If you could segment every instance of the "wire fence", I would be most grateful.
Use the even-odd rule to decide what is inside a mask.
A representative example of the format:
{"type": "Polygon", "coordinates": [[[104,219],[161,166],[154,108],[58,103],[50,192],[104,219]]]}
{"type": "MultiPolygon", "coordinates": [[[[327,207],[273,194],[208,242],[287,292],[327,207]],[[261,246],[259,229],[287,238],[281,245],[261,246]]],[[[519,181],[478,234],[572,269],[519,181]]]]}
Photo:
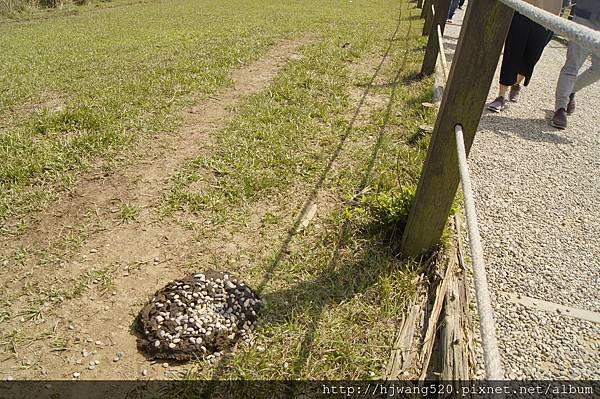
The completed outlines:
{"type": "Polygon", "coordinates": [[[443,37],[439,23],[437,26],[437,33],[439,45],[439,54],[441,62],[442,70],[444,76],[444,80],[448,80],[448,64],[445,52],[443,37]]]}
{"type": "MultiPolygon", "coordinates": [[[[477,222],[477,218],[468,165],[462,126],[458,123],[454,128],[458,161],[458,165],[463,194],[468,230],[477,305],[480,322],[480,331],[483,347],[486,377],[491,380],[504,380],[504,374],[497,342],[494,314],[491,302],[485,267],[482,245],[477,222]]],[[[592,52],[600,55],[600,33],[582,25],[533,6],[521,0],[497,0],[535,22],[592,52]]],[[[445,84],[449,76],[441,24],[436,24],[429,34],[437,34],[438,46],[438,55],[445,84]]],[[[435,21],[435,8],[432,3],[430,18],[435,21]]],[[[567,8],[571,6],[561,9],[561,16],[567,8]]]]}
{"type": "Polygon", "coordinates": [[[480,235],[478,225],[467,159],[462,129],[462,125],[455,125],[455,133],[459,170],[462,186],[468,230],[477,305],[480,321],[480,330],[482,339],[484,359],[487,378],[491,380],[501,380],[505,377],[500,360],[500,355],[497,343],[494,314],[491,304],[480,235]]]}

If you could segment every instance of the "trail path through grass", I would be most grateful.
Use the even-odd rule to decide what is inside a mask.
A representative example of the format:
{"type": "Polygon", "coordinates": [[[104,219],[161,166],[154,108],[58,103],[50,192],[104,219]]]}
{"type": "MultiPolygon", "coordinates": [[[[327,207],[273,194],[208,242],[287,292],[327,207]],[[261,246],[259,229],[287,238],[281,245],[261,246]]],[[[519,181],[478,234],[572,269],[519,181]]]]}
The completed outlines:
{"type": "MultiPolygon", "coordinates": [[[[118,287],[120,292],[134,293],[133,297],[140,297],[152,292],[159,283],[177,277],[180,271],[177,267],[169,271],[168,264],[185,264],[190,258],[189,231],[171,223],[155,221],[156,216],[149,209],[160,201],[162,192],[169,179],[184,163],[203,151],[208,151],[213,143],[211,133],[226,126],[232,111],[243,97],[253,95],[266,87],[290,57],[296,54],[300,46],[308,44],[314,38],[308,36],[295,40],[286,40],[273,46],[264,58],[232,73],[233,86],[192,107],[186,113],[184,126],[173,135],[162,137],[146,159],[119,170],[109,176],[87,180],[53,208],[51,214],[41,218],[34,231],[6,242],[7,248],[42,247],[59,227],[75,226],[91,205],[105,227],[96,230],[77,252],[94,254],[92,262],[96,265],[108,265],[107,273],[114,274],[109,265],[140,266],[140,262],[158,265],[165,262],[168,268],[156,267],[145,271],[143,280],[137,279],[122,280],[118,287]],[[135,214],[136,227],[122,221],[124,204],[134,204],[140,211],[135,214]]],[[[66,306],[61,311],[70,324],[85,314],[90,321],[84,330],[88,332],[106,330],[107,325],[125,327],[121,333],[113,335],[111,342],[129,353],[135,353],[135,345],[128,330],[131,316],[128,312],[131,296],[125,295],[119,299],[110,301],[110,312],[104,312],[105,302],[91,302],[82,309],[79,301],[66,306]],[[105,314],[90,320],[89,315],[105,314]]],[[[70,275],[83,275],[91,266],[84,258],[83,262],[62,263],[43,274],[33,273],[16,265],[11,269],[16,273],[7,283],[8,287],[4,293],[11,297],[33,286],[60,278],[67,268],[70,275]]],[[[130,367],[127,361],[111,367],[115,377],[130,367]]],[[[70,373],[58,367],[51,371],[57,379],[68,377],[70,373]]],[[[23,302],[16,302],[14,312],[23,313],[23,302]]]]}

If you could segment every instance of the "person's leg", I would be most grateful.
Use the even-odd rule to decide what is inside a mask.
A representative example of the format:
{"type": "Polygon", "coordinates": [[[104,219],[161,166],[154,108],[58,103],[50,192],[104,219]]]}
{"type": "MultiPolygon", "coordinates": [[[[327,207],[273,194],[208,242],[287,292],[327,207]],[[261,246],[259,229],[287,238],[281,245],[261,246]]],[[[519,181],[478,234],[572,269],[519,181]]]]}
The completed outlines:
{"type": "Polygon", "coordinates": [[[562,109],[566,109],[569,101],[569,97],[574,91],[578,73],[588,55],[588,51],[583,48],[574,42],[569,42],[566,61],[561,70],[557,84],[555,98],[555,111],[562,109]]]}
{"type": "Polygon", "coordinates": [[[521,62],[522,55],[525,47],[523,37],[526,37],[527,33],[522,23],[522,15],[515,13],[511,22],[505,43],[500,73],[498,95],[495,100],[487,105],[487,109],[494,112],[499,112],[503,110],[505,106],[507,90],[516,83],[521,62]]]}
{"type": "Polygon", "coordinates": [[[527,18],[526,24],[528,24],[530,33],[527,40],[523,57],[523,62],[521,70],[518,72],[523,76],[525,76],[524,85],[527,86],[533,74],[535,67],[542,55],[545,48],[549,41],[548,39],[549,33],[547,29],[533,21],[527,18]]]}
{"type": "Polygon", "coordinates": [[[495,112],[499,112],[504,109],[508,90],[512,86],[516,84],[518,80],[518,73],[521,67],[521,62],[525,48],[525,44],[527,35],[527,26],[523,24],[524,17],[516,12],[513,17],[505,43],[500,75],[498,95],[496,99],[488,105],[487,109],[495,112]]]}
{"type": "Polygon", "coordinates": [[[600,57],[596,54],[592,53],[592,65],[588,69],[578,76],[571,94],[569,96],[569,100],[566,107],[566,114],[570,115],[574,113],[576,109],[576,105],[575,94],[582,89],[594,83],[600,79],[600,57]]]}
{"type": "Polygon", "coordinates": [[[459,5],[459,1],[461,0],[452,0],[450,6],[447,20],[451,21],[459,5]]]}
{"type": "Polygon", "coordinates": [[[521,85],[525,79],[525,76],[519,73],[517,76],[516,83],[511,86],[510,89],[509,96],[509,100],[512,102],[517,102],[520,94],[521,89],[521,85]]]}
{"type": "MultiPolygon", "coordinates": [[[[566,114],[571,115],[575,110],[576,106],[575,97],[575,93],[599,80],[600,80],[600,55],[592,53],[592,65],[585,71],[581,74],[577,76],[573,87],[568,95],[568,100],[566,104],[566,114]]],[[[556,113],[561,109],[565,109],[565,94],[570,86],[567,86],[567,83],[561,82],[561,78],[565,79],[561,69],[561,75],[557,84],[557,104],[555,104],[556,113]],[[560,99],[558,99],[559,95],[559,83],[566,87],[561,88],[560,99]]],[[[600,22],[577,18],[576,21],[577,22],[595,30],[600,30],[600,22]]],[[[573,69],[578,66],[576,74],[577,73],[585,61],[589,52],[586,51],[580,48],[582,54],[578,54],[582,60],[581,64],[578,63],[574,63],[573,69]]],[[[567,61],[569,61],[569,52],[567,55],[567,61]]]]}
{"type": "MultiPolygon", "coordinates": [[[[559,129],[565,129],[567,126],[567,115],[573,113],[575,109],[575,105],[574,92],[592,83],[600,78],[600,61],[598,55],[593,55],[592,60],[592,66],[580,76],[583,79],[579,80],[578,73],[589,54],[587,50],[573,42],[570,42],[567,51],[567,57],[564,65],[561,70],[557,84],[555,98],[555,111],[551,121],[551,125],[559,129]]],[[[594,25],[588,20],[575,16],[574,21],[594,29],[600,28],[594,25]]]]}
{"type": "Polygon", "coordinates": [[[460,0],[459,3],[459,4],[458,8],[462,10],[462,8],[466,0],[460,0]]]}
{"type": "Polygon", "coordinates": [[[578,76],[573,89],[572,92],[575,93],[599,80],[600,80],[600,55],[593,53],[592,56],[592,63],[590,67],[578,76]]]}
{"type": "Polygon", "coordinates": [[[521,65],[521,61],[523,57],[528,33],[528,27],[524,23],[525,17],[515,12],[505,42],[501,68],[500,73],[500,90],[499,94],[505,93],[508,88],[516,83],[521,65]]]}
{"type": "MultiPolygon", "coordinates": [[[[506,97],[506,94],[510,87],[511,97],[513,94],[514,89],[519,90],[520,84],[525,80],[525,76],[521,75],[522,74],[517,74],[516,82],[512,85],[506,85],[500,84],[499,87],[499,96],[506,97]]],[[[516,98],[511,98],[511,101],[516,102],[516,98]]]]}
{"type": "MultiPolygon", "coordinates": [[[[600,56],[596,53],[592,53],[592,65],[587,69],[582,74],[578,76],[573,89],[573,93],[576,93],[580,90],[600,80],[600,56]]],[[[591,28],[597,31],[600,31],[600,21],[593,22],[588,20],[585,24],[588,28],[591,28]]]]}

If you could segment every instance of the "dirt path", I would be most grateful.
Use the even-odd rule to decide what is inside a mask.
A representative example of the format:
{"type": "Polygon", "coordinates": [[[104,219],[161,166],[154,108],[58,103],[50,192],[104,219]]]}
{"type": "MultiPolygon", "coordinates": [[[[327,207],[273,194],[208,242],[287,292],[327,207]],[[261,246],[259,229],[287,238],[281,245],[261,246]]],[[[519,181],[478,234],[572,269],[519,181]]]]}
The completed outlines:
{"type": "Polygon", "coordinates": [[[184,126],[178,131],[148,143],[148,155],[108,176],[96,175],[85,178],[47,212],[26,223],[33,226],[17,236],[1,238],[1,258],[21,260],[3,265],[10,268],[12,274],[2,274],[3,298],[7,298],[5,313],[13,319],[3,321],[4,346],[14,348],[14,354],[2,359],[2,373],[20,378],[70,378],[74,371],[79,371],[87,379],[128,379],[141,377],[142,369],[148,369],[150,377],[165,377],[159,364],[149,367],[146,359],[136,351],[134,336],[128,331],[135,312],[149,294],[170,279],[180,275],[192,257],[205,250],[209,243],[200,244],[193,239],[194,232],[172,222],[158,221],[153,208],[160,199],[166,182],[185,162],[212,148],[212,132],[225,126],[232,114],[230,110],[242,99],[263,90],[300,47],[315,40],[311,35],[295,40],[288,40],[278,43],[260,60],[232,73],[233,86],[198,104],[186,113],[184,126]],[[82,297],[51,305],[52,293],[71,283],[85,285],[89,282],[102,286],[104,276],[114,280],[103,294],[101,289],[84,291],[82,297]],[[134,223],[121,223],[116,210],[122,204],[133,204],[141,210],[134,223]],[[72,246],[65,244],[74,235],[82,235],[85,240],[72,246]],[[113,360],[117,351],[126,355],[109,367],[101,367],[113,360]],[[31,311],[32,303],[43,301],[39,310],[31,311]],[[88,371],[88,362],[96,360],[101,363],[88,371]],[[20,314],[33,320],[19,320],[20,314]],[[82,350],[90,354],[82,357],[82,350]]]}

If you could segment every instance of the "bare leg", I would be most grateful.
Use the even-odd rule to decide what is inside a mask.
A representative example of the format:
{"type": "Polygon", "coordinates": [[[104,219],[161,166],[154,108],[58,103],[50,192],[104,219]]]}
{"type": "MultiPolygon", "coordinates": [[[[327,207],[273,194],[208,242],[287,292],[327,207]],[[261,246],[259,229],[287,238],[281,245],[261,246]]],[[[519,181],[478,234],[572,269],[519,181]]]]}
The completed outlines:
{"type": "MultiPolygon", "coordinates": [[[[510,86],[505,86],[507,85],[500,84],[499,87],[499,92],[498,96],[501,96],[506,98],[506,94],[510,86]]],[[[525,76],[518,74],[516,83],[514,84],[520,84],[525,80],[525,76]]]]}

